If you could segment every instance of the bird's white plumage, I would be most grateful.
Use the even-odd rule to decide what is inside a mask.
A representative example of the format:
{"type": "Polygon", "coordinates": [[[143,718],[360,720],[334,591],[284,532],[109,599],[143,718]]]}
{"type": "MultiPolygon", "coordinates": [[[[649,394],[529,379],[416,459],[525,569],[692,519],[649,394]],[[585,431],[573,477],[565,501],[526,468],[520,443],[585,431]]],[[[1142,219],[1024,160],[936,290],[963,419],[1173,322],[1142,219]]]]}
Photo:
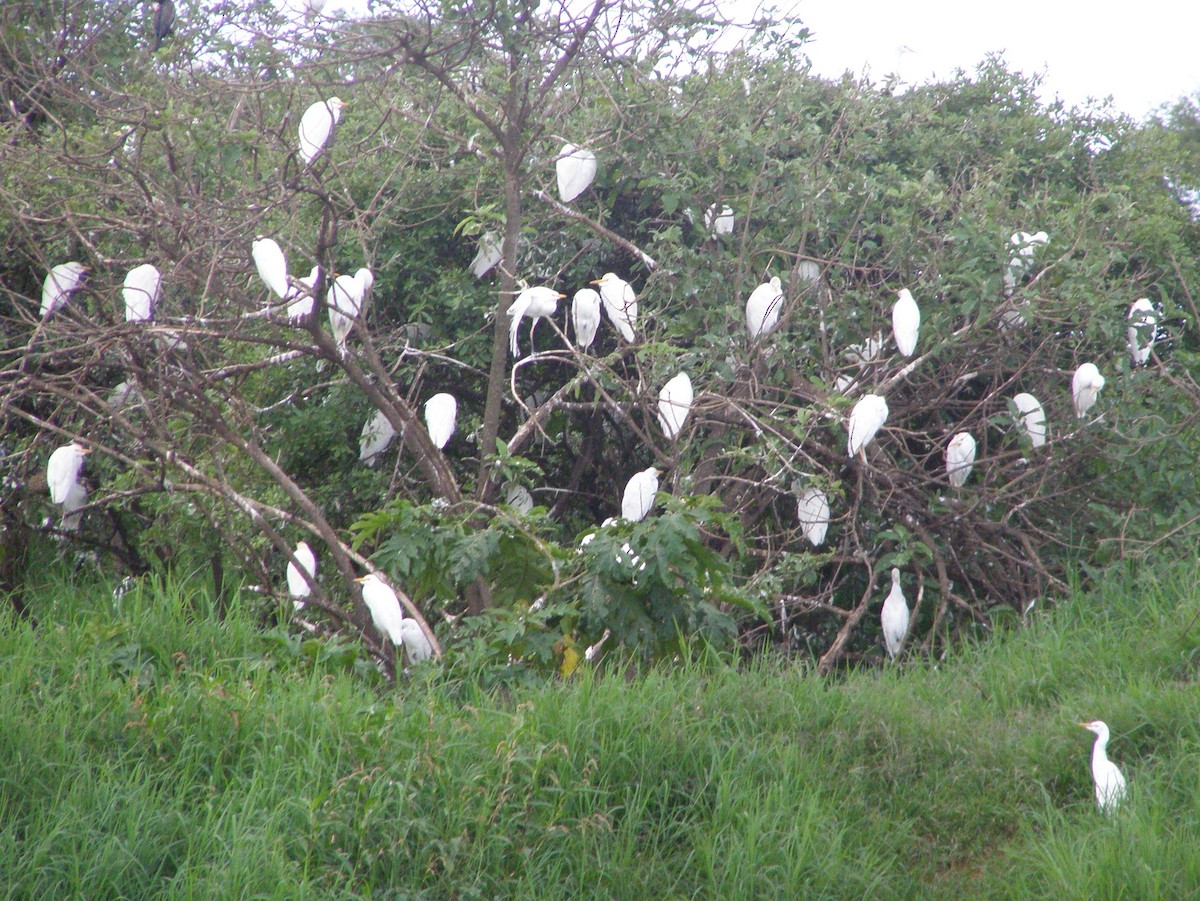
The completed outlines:
{"type": "Polygon", "coordinates": [[[54,266],[47,275],[43,283],[41,299],[40,314],[43,318],[48,316],[61,306],[79,286],[84,274],[89,270],[82,263],[72,261],[54,266]]]}
{"type": "Polygon", "coordinates": [[[285,255],[281,247],[274,239],[258,236],[252,244],[252,256],[259,275],[270,291],[282,299],[288,295],[288,268],[285,255]]]}
{"type": "Polygon", "coordinates": [[[882,331],[873,336],[869,336],[862,344],[849,345],[845,352],[848,358],[861,366],[873,361],[878,357],[883,345],[882,331]]]}
{"type": "Polygon", "coordinates": [[[909,626],[910,612],[900,582],[900,570],[894,567],[891,571],[892,586],[883,604],[881,615],[881,622],[885,647],[889,656],[893,658],[899,653],[909,626]]]}
{"type": "Polygon", "coordinates": [[[1072,381],[1072,393],[1074,409],[1078,418],[1084,418],[1097,401],[1100,390],[1104,387],[1105,381],[1095,364],[1089,362],[1080,365],[1075,371],[1072,381]]]}
{"type": "Polygon", "coordinates": [[[306,18],[311,19],[319,15],[325,5],[326,0],[302,0],[302,9],[306,18]]]}
{"type": "Polygon", "coordinates": [[[1031,394],[1023,392],[1014,396],[1013,401],[1018,413],[1018,424],[1029,438],[1034,449],[1039,448],[1046,444],[1047,435],[1046,416],[1043,408],[1039,401],[1031,394]]]}
{"type": "Polygon", "coordinates": [[[374,572],[357,580],[361,585],[362,597],[377,629],[388,637],[392,644],[398,647],[403,643],[402,622],[404,618],[398,597],[392,588],[388,585],[374,572]]]}
{"type": "Polygon", "coordinates": [[[433,654],[433,647],[416,621],[411,618],[403,618],[400,623],[400,632],[403,644],[408,654],[410,663],[415,664],[431,658],[433,654]]]}
{"type": "Polygon", "coordinates": [[[134,268],[127,273],[123,285],[123,293],[126,321],[147,321],[153,319],[153,312],[159,296],[161,284],[161,275],[158,269],[152,264],[147,263],[134,268]]]}
{"type": "Polygon", "coordinates": [[[681,372],[668,381],[659,392],[658,420],[667,439],[674,440],[681,430],[689,414],[694,397],[693,389],[689,376],[681,372]]]}
{"type": "Polygon", "coordinates": [[[910,291],[906,289],[902,289],[893,307],[892,316],[894,337],[901,356],[909,357],[914,353],[918,339],[921,316],[918,305],[910,291]]]}
{"type": "Polygon", "coordinates": [[[596,157],[592,152],[569,143],[563,146],[555,165],[559,195],[562,202],[568,203],[574,200],[590,186],[596,176],[597,168],[596,157]]]}
{"type": "Polygon", "coordinates": [[[533,349],[533,335],[538,319],[551,316],[556,312],[558,300],[566,297],[553,289],[543,286],[527,287],[520,291],[507,311],[511,321],[509,327],[510,351],[515,359],[519,355],[518,332],[521,319],[528,315],[531,320],[530,335],[531,353],[533,349]]]}
{"type": "Polygon", "coordinates": [[[77,531],[81,522],[82,514],[79,510],[87,503],[89,495],[85,486],[76,481],[70,488],[62,502],[62,515],[60,527],[63,531],[77,531]]]}
{"type": "Polygon", "coordinates": [[[622,517],[631,522],[640,522],[652,509],[659,484],[659,471],[652,467],[635,474],[629,479],[623,493],[622,506],[622,517]]]}
{"type": "Polygon", "coordinates": [[[848,431],[848,456],[853,457],[867,446],[885,423],[889,413],[886,401],[881,395],[867,394],[856,403],[849,418],[848,431]]]}
{"type": "Polygon", "coordinates": [[[603,307],[610,320],[627,342],[633,342],[635,337],[635,328],[638,312],[637,294],[629,283],[610,271],[600,279],[590,283],[598,286],[603,307]]]}
{"type": "Polygon", "coordinates": [[[754,288],[746,302],[745,313],[746,323],[751,339],[755,340],[770,333],[777,326],[784,302],[781,280],[777,275],[754,288]]]}
{"type": "Polygon", "coordinates": [[[977,448],[976,441],[969,432],[959,432],[954,435],[947,446],[945,454],[945,464],[948,480],[955,487],[962,487],[968,479],[973,467],[977,448]]]}
{"type": "Polygon", "coordinates": [[[1158,319],[1153,307],[1148,298],[1139,298],[1131,306],[1128,314],[1127,343],[1132,365],[1137,366],[1144,366],[1148,361],[1154,345],[1158,319]]]}
{"type": "Polygon", "coordinates": [[[300,156],[305,166],[310,165],[321,153],[339,121],[345,104],[339,97],[333,97],[325,101],[318,101],[310,105],[303,114],[300,122],[298,135],[299,139],[300,156]]]}
{"type": "Polygon", "coordinates": [[[47,461],[47,482],[52,503],[63,504],[73,486],[77,484],[80,471],[83,465],[85,456],[89,451],[77,443],[73,442],[56,448],[47,461]]]}
{"type": "Polygon", "coordinates": [[[387,449],[396,434],[396,430],[383,412],[378,409],[371,418],[366,421],[360,434],[360,461],[369,466],[374,466],[378,456],[387,449]]]}
{"type": "Polygon", "coordinates": [[[530,492],[525,486],[515,483],[508,486],[505,497],[505,503],[521,514],[526,514],[530,512],[534,505],[534,500],[530,492]]]}
{"type": "Polygon", "coordinates": [[[718,214],[716,204],[712,204],[706,211],[704,218],[705,227],[713,237],[718,237],[732,234],[735,226],[735,214],[732,208],[724,204],[718,214]]]}
{"type": "Polygon", "coordinates": [[[1010,237],[1010,244],[1014,249],[1014,254],[1010,258],[1005,270],[1003,279],[1006,294],[1011,293],[1018,281],[1032,271],[1035,255],[1039,247],[1045,246],[1048,242],[1050,236],[1044,231],[1039,231],[1035,233],[1017,232],[1010,237]]]}
{"type": "Polygon", "coordinates": [[[340,352],[345,355],[348,336],[354,322],[360,314],[366,296],[373,284],[374,278],[368,269],[360,268],[354,275],[346,274],[339,275],[334,279],[327,292],[328,314],[331,333],[340,352]]]}
{"type": "Polygon", "coordinates": [[[297,609],[303,605],[303,598],[309,597],[311,593],[311,586],[305,579],[301,572],[301,567],[313,581],[317,573],[317,558],[310,546],[304,541],[299,541],[293,552],[293,559],[289,561],[286,567],[286,579],[290,596],[294,599],[294,604],[297,609]]]}
{"type": "Polygon", "coordinates": [[[1110,737],[1110,730],[1105,722],[1097,720],[1078,724],[1096,734],[1091,757],[1091,769],[1094,782],[1096,802],[1101,812],[1112,813],[1124,799],[1126,794],[1126,782],[1118,767],[1107,757],[1107,747],[1110,737]]]}
{"type": "Polygon", "coordinates": [[[503,255],[501,241],[498,235],[494,232],[489,231],[483,233],[479,239],[476,253],[468,268],[476,278],[482,278],[501,261],[503,255]]]}
{"type": "Polygon", "coordinates": [[[583,288],[575,293],[572,303],[572,323],[574,328],[576,345],[581,349],[588,349],[593,342],[600,323],[602,301],[599,293],[591,288],[583,288]]]}
{"type": "Polygon", "coordinates": [[[316,305],[316,287],[320,277],[320,266],[314,266],[310,271],[310,275],[298,279],[299,283],[307,289],[307,293],[300,291],[293,291],[291,295],[294,299],[290,301],[287,308],[289,321],[294,323],[312,315],[316,305]]]}
{"type": "Polygon", "coordinates": [[[805,538],[815,547],[824,543],[826,537],[831,515],[831,511],[826,494],[818,488],[810,487],[799,495],[797,506],[797,517],[805,538]]]}
{"type": "Polygon", "coordinates": [[[438,393],[427,400],[424,409],[426,424],[431,440],[438,449],[445,447],[455,430],[457,407],[456,399],[450,393],[438,393]]]}

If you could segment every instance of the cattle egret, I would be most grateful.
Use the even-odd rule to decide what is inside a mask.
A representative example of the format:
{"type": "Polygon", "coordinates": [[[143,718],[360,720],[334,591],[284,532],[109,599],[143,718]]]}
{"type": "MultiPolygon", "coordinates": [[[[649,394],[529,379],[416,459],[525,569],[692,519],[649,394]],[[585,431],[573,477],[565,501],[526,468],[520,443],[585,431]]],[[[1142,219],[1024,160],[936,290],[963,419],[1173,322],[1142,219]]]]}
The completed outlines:
{"type": "Polygon", "coordinates": [[[331,333],[340,352],[345,355],[347,338],[355,320],[360,314],[365,298],[373,283],[373,275],[366,268],[360,268],[354,275],[344,274],[337,276],[327,292],[328,312],[331,333]]]}
{"type": "Polygon", "coordinates": [[[770,333],[777,325],[782,310],[783,296],[780,278],[776,276],[756,287],[751,293],[747,301],[745,311],[746,323],[751,339],[755,340],[770,333]]]}
{"type": "Polygon", "coordinates": [[[319,15],[325,5],[326,0],[303,0],[302,4],[304,14],[306,19],[312,19],[319,15]]]}
{"type": "Polygon", "coordinates": [[[735,215],[733,209],[727,205],[722,206],[720,213],[717,212],[716,204],[712,204],[706,211],[704,218],[705,227],[714,238],[732,234],[735,226],[735,215]]]}
{"type": "Polygon", "coordinates": [[[1072,381],[1072,390],[1073,402],[1077,418],[1083,419],[1097,401],[1100,390],[1104,387],[1105,381],[1095,364],[1089,362],[1080,365],[1074,373],[1072,381]]]}
{"type": "Polygon", "coordinates": [[[534,505],[534,500],[530,492],[525,486],[518,484],[511,484],[507,489],[505,497],[505,503],[519,513],[523,515],[529,513],[532,509],[534,505]]]}
{"type": "Polygon", "coordinates": [[[362,585],[361,591],[363,600],[368,608],[375,626],[382,633],[398,648],[403,642],[401,625],[404,618],[398,597],[391,587],[386,584],[377,574],[372,573],[354,580],[362,585]]]}
{"type": "Polygon", "coordinates": [[[894,658],[899,653],[908,629],[910,613],[900,582],[900,570],[894,567],[891,571],[892,587],[883,604],[881,615],[881,622],[885,646],[890,658],[894,658]]]}
{"type": "Polygon", "coordinates": [[[863,451],[886,421],[889,412],[886,401],[881,395],[867,394],[856,403],[850,415],[848,427],[848,454],[851,458],[863,451]]]}
{"type": "Polygon", "coordinates": [[[828,528],[831,512],[826,494],[818,488],[810,487],[803,492],[798,499],[797,514],[802,531],[807,540],[815,547],[824,543],[828,528]]]}
{"type": "Polygon", "coordinates": [[[317,561],[315,553],[304,540],[297,543],[293,555],[293,559],[288,562],[286,569],[286,577],[289,593],[293,600],[294,608],[298,610],[304,606],[304,599],[311,595],[311,587],[301,570],[308,575],[310,581],[314,581],[317,573],[317,561]]]}
{"type": "Polygon", "coordinates": [[[590,283],[599,287],[603,307],[610,320],[627,342],[633,342],[635,337],[634,328],[638,312],[638,305],[635,291],[630,284],[610,271],[601,278],[590,283]]]}
{"type": "Polygon", "coordinates": [[[400,623],[400,631],[403,644],[408,654],[410,663],[415,664],[431,658],[433,654],[433,649],[432,645],[417,622],[411,618],[403,618],[400,623]]]}
{"type": "Polygon", "coordinates": [[[878,357],[883,345],[883,339],[882,332],[878,332],[875,336],[867,338],[863,344],[850,345],[845,352],[847,357],[854,362],[862,365],[872,362],[878,357]]]}
{"type": "Polygon", "coordinates": [[[601,298],[598,292],[591,288],[583,288],[576,292],[573,299],[571,315],[575,334],[576,345],[581,349],[585,350],[589,348],[593,341],[599,326],[601,314],[601,298]]]}
{"type": "Polygon", "coordinates": [[[1105,722],[1097,720],[1077,724],[1096,734],[1091,759],[1091,769],[1095,787],[1095,794],[1098,807],[1102,813],[1112,813],[1123,800],[1126,793],[1126,782],[1118,767],[1107,758],[1107,746],[1111,733],[1105,722]]]}
{"type": "Polygon", "coordinates": [[[435,446],[440,449],[445,447],[455,430],[457,403],[454,397],[448,393],[437,393],[426,402],[424,409],[427,428],[431,439],[435,446]]]}
{"type": "Polygon", "coordinates": [[[301,158],[305,166],[310,165],[321,153],[340,119],[341,111],[346,105],[339,97],[333,97],[326,101],[318,101],[310,105],[303,114],[299,127],[299,142],[301,158]]]}
{"type": "Polygon", "coordinates": [[[259,275],[270,291],[282,299],[286,297],[289,291],[287,262],[283,251],[275,240],[259,235],[252,244],[252,255],[259,275]]]}
{"type": "Polygon", "coordinates": [[[917,344],[921,317],[919,308],[909,289],[902,289],[893,307],[892,316],[894,337],[901,356],[908,357],[914,353],[917,344]]]}
{"type": "Polygon", "coordinates": [[[651,467],[632,476],[625,487],[622,502],[622,517],[631,522],[641,522],[653,507],[659,484],[659,470],[651,467]]]}
{"type": "Polygon", "coordinates": [[[47,481],[52,503],[63,504],[73,486],[77,484],[79,473],[84,463],[84,458],[91,451],[77,443],[73,442],[56,449],[50,456],[47,463],[47,481]]]}
{"type": "Polygon", "coordinates": [[[965,484],[972,470],[977,448],[976,442],[972,435],[966,432],[959,432],[953,436],[948,445],[945,454],[945,463],[948,480],[952,486],[960,488],[965,484]]]}
{"type": "Polygon", "coordinates": [[[820,282],[821,278],[821,267],[815,262],[808,260],[801,260],[796,266],[794,272],[796,280],[810,284],[816,284],[820,282]]]}
{"type": "Polygon", "coordinates": [[[574,200],[590,186],[596,176],[597,164],[595,155],[591,152],[569,143],[564,145],[556,162],[556,171],[559,195],[562,202],[568,203],[574,200]]]}
{"type": "Polygon", "coordinates": [[[155,51],[159,50],[166,38],[173,33],[176,14],[175,6],[172,0],[159,0],[154,16],[153,23],[155,38],[152,50],[155,51]]]}
{"type": "Polygon", "coordinates": [[[123,293],[126,321],[147,321],[153,319],[153,312],[160,293],[161,277],[159,270],[153,264],[143,264],[129,271],[124,280],[123,293]]]}
{"type": "Polygon", "coordinates": [[[303,277],[297,280],[303,287],[307,289],[307,293],[293,291],[291,296],[295,298],[288,305],[288,318],[290,322],[297,323],[312,315],[316,306],[316,297],[317,283],[320,278],[320,266],[314,266],[307,277],[303,277]]]}
{"type": "Polygon", "coordinates": [[[1140,298],[1131,305],[1127,318],[1129,323],[1127,330],[1128,348],[1133,366],[1144,366],[1148,361],[1155,342],[1155,337],[1158,321],[1153,306],[1148,298],[1140,298]]]}
{"type": "Polygon", "coordinates": [[[679,373],[665,384],[659,395],[658,420],[666,437],[671,440],[675,439],[682,429],[690,411],[694,396],[693,389],[689,376],[685,373],[679,373]]]}
{"type": "Polygon", "coordinates": [[[502,259],[503,255],[500,237],[494,232],[489,231],[482,234],[479,239],[476,253],[469,267],[472,274],[477,278],[481,278],[494,268],[502,259]]]}
{"type": "Polygon", "coordinates": [[[365,423],[360,434],[360,462],[364,462],[368,466],[374,466],[378,456],[388,447],[396,434],[396,430],[382,411],[377,410],[373,416],[365,423]]]}
{"type": "Polygon", "coordinates": [[[1006,267],[1003,279],[1006,294],[1010,294],[1016,285],[1017,281],[1029,273],[1033,267],[1035,254],[1038,248],[1048,243],[1048,235],[1044,230],[1035,233],[1017,232],[1010,237],[1010,243],[1015,250],[1006,267]]]}
{"type": "Polygon", "coordinates": [[[47,317],[63,304],[79,286],[84,275],[89,269],[82,264],[73,261],[57,265],[50,270],[43,283],[40,312],[43,318],[47,317]]]}
{"type": "Polygon", "coordinates": [[[519,355],[518,340],[518,331],[521,319],[528,314],[531,320],[530,334],[531,354],[533,350],[533,337],[538,319],[551,316],[556,312],[558,300],[566,296],[545,286],[527,287],[520,291],[508,309],[508,314],[511,319],[509,330],[510,336],[510,350],[514,359],[519,355]]]}
{"type": "Polygon", "coordinates": [[[62,503],[63,512],[60,524],[61,531],[77,531],[80,525],[82,516],[81,509],[88,501],[88,492],[85,486],[77,482],[72,485],[62,503]]]}
{"type": "Polygon", "coordinates": [[[1017,410],[1019,425],[1028,437],[1035,449],[1044,446],[1047,436],[1046,416],[1043,408],[1039,401],[1032,395],[1027,393],[1020,393],[1013,397],[1013,402],[1017,410]]]}

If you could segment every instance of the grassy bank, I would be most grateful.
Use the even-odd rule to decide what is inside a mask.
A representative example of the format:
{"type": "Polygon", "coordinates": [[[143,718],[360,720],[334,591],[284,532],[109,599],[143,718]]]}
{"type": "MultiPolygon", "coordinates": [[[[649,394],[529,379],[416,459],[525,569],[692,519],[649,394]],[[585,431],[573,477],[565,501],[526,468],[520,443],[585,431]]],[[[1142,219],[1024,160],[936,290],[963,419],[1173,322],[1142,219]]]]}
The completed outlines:
{"type": "Polygon", "coordinates": [[[964,897],[1177,898],[1200,895],[1200,657],[1198,570],[1190,564],[1152,577],[1132,574],[1034,618],[1031,626],[945,660],[821,681],[800,670],[763,663],[737,670],[704,661],[634,681],[592,675],[499,699],[426,673],[391,692],[347,664],[347,654],[263,634],[236,613],[221,624],[187,588],[134,592],[116,606],[105,591],[51,585],[32,598],[38,626],[7,620],[0,629],[0,882],[11,897],[456,897],[945,898],[964,897]],[[1091,736],[1074,723],[1105,718],[1114,731],[1110,752],[1130,780],[1130,801],[1109,819],[1095,811],[1087,765],[1091,736]]]}

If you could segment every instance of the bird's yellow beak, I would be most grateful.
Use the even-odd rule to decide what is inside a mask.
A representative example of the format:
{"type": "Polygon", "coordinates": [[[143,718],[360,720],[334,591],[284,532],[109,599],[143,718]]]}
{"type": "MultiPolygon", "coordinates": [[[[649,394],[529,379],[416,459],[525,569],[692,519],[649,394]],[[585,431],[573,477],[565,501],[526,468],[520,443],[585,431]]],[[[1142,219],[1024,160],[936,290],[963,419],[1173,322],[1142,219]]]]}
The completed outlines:
{"type": "Polygon", "coordinates": [[[1077,725],[1084,728],[1088,728],[1091,724],[1090,722],[1078,722],[1077,725]]]}
{"type": "Polygon", "coordinates": [[[589,284],[594,285],[598,285],[602,283],[604,279],[597,279],[589,282],[589,284]]]}
{"type": "Polygon", "coordinates": [[[354,581],[358,583],[362,583],[366,581],[367,576],[362,576],[364,577],[359,577],[354,579],[354,581]]]}
{"type": "Polygon", "coordinates": [[[560,293],[557,295],[559,299],[567,299],[567,295],[562,293],[560,293]]]}
{"type": "Polygon", "coordinates": [[[81,446],[80,451],[81,455],[86,455],[90,453],[92,449],[81,446]]]}

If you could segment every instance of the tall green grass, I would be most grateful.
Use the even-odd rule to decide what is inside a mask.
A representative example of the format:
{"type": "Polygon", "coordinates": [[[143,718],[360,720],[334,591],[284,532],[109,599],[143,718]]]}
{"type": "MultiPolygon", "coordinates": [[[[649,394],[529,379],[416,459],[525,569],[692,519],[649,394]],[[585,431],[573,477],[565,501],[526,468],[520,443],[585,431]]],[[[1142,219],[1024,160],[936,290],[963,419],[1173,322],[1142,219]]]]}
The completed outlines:
{"type": "Polygon", "coordinates": [[[426,667],[394,690],[355,664],[351,650],[263,632],[237,606],[220,622],[201,590],[173,584],[134,592],[115,605],[106,591],[51,583],[33,593],[36,626],[10,619],[0,626],[0,884],[10,897],[506,898],[557,895],[592,898],[1180,898],[1200,896],[1200,704],[1196,683],[1200,642],[1198,570],[1189,564],[1159,574],[1123,572],[1018,630],[937,661],[915,661],[829,680],[763,660],[738,669],[708,657],[631,680],[587,672],[570,682],[495,697],[426,667]],[[1130,799],[1113,818],[1095,811],[1088,767],[1091,737],[1076,721],[1104,717],[1114,730],[1110,752],[1129,778],[1130,799]]]}

